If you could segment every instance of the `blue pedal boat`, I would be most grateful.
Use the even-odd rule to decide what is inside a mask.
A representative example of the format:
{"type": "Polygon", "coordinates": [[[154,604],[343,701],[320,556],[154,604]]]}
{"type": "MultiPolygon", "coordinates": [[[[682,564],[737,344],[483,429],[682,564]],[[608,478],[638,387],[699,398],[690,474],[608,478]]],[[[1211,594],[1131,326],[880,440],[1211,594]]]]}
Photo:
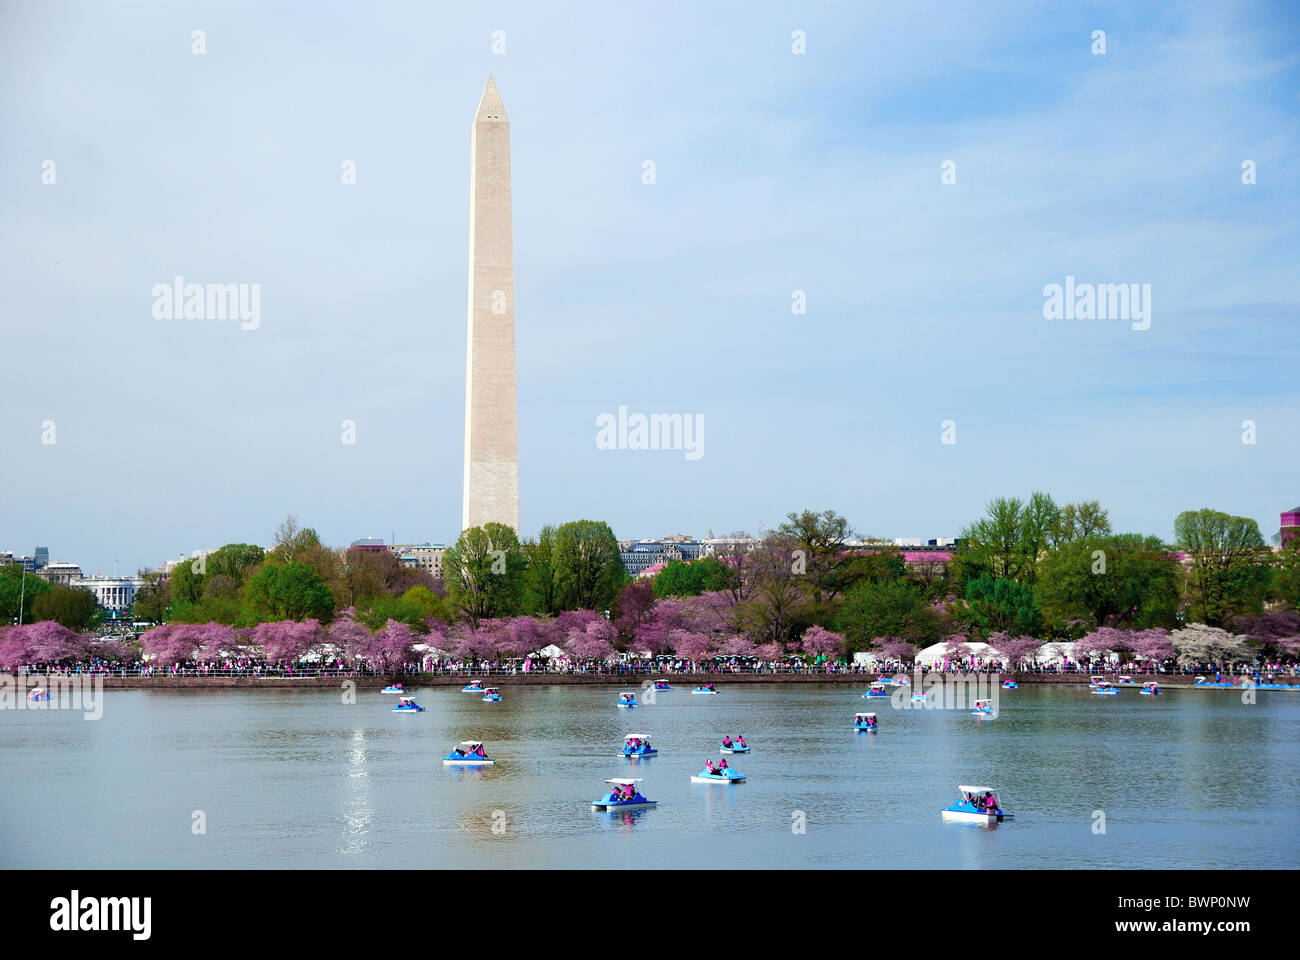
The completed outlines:
{"type": "Polygon", "coordinates": [[[1144,684],[1142,688],[1139,692],[1142,695],[1161,695],[1161,690],[1156,682],[1149,682],[1144,684]]]}
{"type": "Polygon", "coordinates": [[[407,713],[422,712],[426,709],[419,705],[412,698],[403,696],[399,701],[396,706],[392,708],[392,712],[400,712],[407,713]]]}
{"type": "Polygon", "coordinates": [[[655,806],[658,801],[650,800],[642,795],[636,785],[643,781],[637,778],[610,778],[604,782],[613,785],[613,789],[601,798],[591,802],[591,808],[606,811],[655,806]]]}
{"type": "Polygon", "coordinates": [[[712,683],[695,687],[692,691],[693,694],[701,695],[713,695],[718,694],[712,683]]]}
{"type": "Polygon", "coordinates": [[[1106,681],[1099,681],[1091,692],[1095,695],[1110,696],[1117,696],[1119,692],[1112,684],[1106,681]]]}
{"type": "Polygon", "coordinates": [[[443,760],[443,765],[476,766],[491,765],[495,764],[495,760],[486,755],[483,743],[479,741],[466,741],[461,743],[448,754],[443,760]]]}
{"type": "Polygon", "coordinates": [[[462,688],[462,693],[481,693],[484,689],[481,682],[476,679],[462,688]]]}
{"type": "Polygon", "coordinates": [[[616,707],[623,708],[634,708],[638,706],[635,692],[622,692],[616,707]]]}
{"type": "Polygon", "coordinates": [[[960,799],[942,810],[941,814],[943,821],[973,823],[983,825],[990,825],[1013,819],[1013,815],[1002,810],[996,791],[990,787],[959,785],[960,799]],[[991,797],[992,805],[988,804],[991,797]]]}
{"type": "Polygon", "coordinates": [[[642,733],[634,733],[626,735],[625,742],[620,755],[633,759],[657,756],[658,750],[651,745],[649,735],[642,733]]]}
{"type": "Polygon", "coordinates": [[[484,690],[483,702],[499,702],[503,699],[498,688],[493,687],[489,687],[484,690]]]}
{"type": "Polygon", "coordinates": [[[743,737],[735,737],[737,738],[724,737],[720,747],[720,752],[725,753],[738,754],[750,752],[751,748],[743,739],[743,737]]]}
{"type": "Polygon", "coordinates": [[[1018,682],[1012,680],[1008,680],[1003,682],[1001,686],[1004,689],[1018,689],[1018,682]]]}
{"type": "Polygon", "coordinates": [[[992,701],[987,699],[977,699],[974,703],[972,711],[972,715],[990,716],[994,716],[995,712],[993,708],[992,701]]]}
{"type": "Polygon", "coordinates": [[[387,686],[381,690],[381,693],[386,694],[393,694],[400,695],[404,693],[404,689],[402,684],[398,683],[387,686]]]}
{"type": "Polygon", "coordinates": [[[854,725],[855,729],[861,732],[870,732],[875,733],[878,729],[878,720],[875,713],[856,713],[854,720],[854,725]]]}
{"type": "Polygon", "coordinates": [[[672,689],[668,681],[664,680],[656,680],[654,683],[654,689],[658,691],[662,690],[666,691],[672,689]]]}
{"type": "Polygon", "coordinates": [[[691,783],[714,783],[733,784],[745,781],[746,776],[729,767],[720,769],[716,768],[711,772],[707,767],[696,774],[691,776],[691,783]]]}
{"type": "Polygon", "coordinates": [[[863,698],[889,697],[890,693],[886,688],[885,684],[877,682],[872,684],[869,688],[867,692],[862,695],[863,698]]]}

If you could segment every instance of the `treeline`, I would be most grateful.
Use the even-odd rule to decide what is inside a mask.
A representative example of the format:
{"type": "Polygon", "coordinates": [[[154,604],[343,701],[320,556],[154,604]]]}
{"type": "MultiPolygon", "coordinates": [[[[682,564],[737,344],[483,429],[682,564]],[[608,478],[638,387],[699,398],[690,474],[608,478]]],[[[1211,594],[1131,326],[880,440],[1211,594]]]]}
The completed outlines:
{"type": "Polygon", "coordinates": [[[814,625],[843,636],[847,653],[878,646],[894,638],[922,647],[955,636],[982,640],[994,635],[1072,641],[1103,628],[1131,631],[1174,628],[1193,623],[1236,629],[1267,611],[1294,612],[1300,604],[1300,540],[1278,555],[1268,548],[1255,521],[1211,510],[1188,511],[1176,517],[1174,544],[1148,534],[1113,532],[1107,511],[1097,501],[1059,505],[1047,494],[1035,493],[1027,499],[999,498],[988,503],[985,515],[964,529],[950,563],[938,559],[904,563],[902,551],[890,545],[849,545],[856,537],[846,520],[833,512],[793,514],[754,551],[666,565],[653,579],[654,598],[716,596],[727,628],[761,641],[789,644],[814,625]]]}
{"type": "Polygon", "coordinates": [[[93,592],[86,589],[51,584],[36,575],[24,575],[22,564],[0,565],[0,625],[13,623],[21,619],[24,623],[54,621],[74,631],[89,632],[97,628],[103,621],[103,613],[93,592]]]}
{"type": "Polygon", "coordinates": [[[313,620],[327,624],[344,611],[374,631],[394,620],[426,634],[432,622],[447,623],[524,615],[553,616],[566,610],[606,609],[627,579],[614,535],[607,524],[583,520],[543,529],[536,539],[521,542],[512,528],[497,524],[466,530],[444,554],[441,579],[401,563],[391,551],[325,547],[314,529],[302,527],[290,516],[277,530],[271,550],[248,544],[229,544],[201,558],[179,564],[167,577],[150,572],[134,603],[134,617],[161,623],[220,624],[243,628],[271,622],[313,620]]]}

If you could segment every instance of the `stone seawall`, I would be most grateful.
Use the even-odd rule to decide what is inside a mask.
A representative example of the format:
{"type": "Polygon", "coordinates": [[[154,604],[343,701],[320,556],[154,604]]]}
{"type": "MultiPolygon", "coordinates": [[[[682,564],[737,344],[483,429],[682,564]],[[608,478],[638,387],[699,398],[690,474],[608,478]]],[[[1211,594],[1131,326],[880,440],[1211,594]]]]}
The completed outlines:
{"type": "MultiPolygon", "coordinates": [[[[775,684],[845,684],[868,685],[878,674],[626,674],[620,675],[522,673],[475,678],[462,675],[409,675],[390,677],[365,676],[351,677],[228,677],[224,676],[136,677],[104,677],[105,689],[225,689],[339,688],[345,681],[351,681],[360,689],[380,689],[392,682],[401,682],[413,689],[442,686],[462,687],[474,678],[486,685],[504,686],[523,685],[608,685],[636,689],[653,678],[664,678],[675,686],[693,686],[708,682],[724,685],[752,683],[775,684]]],[[[1018,684],[1087,684],[1088,675],[1016,674],[1018,684]]],[[[1133,674],[1134,680],[1139,683],[1154,679],[1163,686],[1192,686],[1193,676],[1133,674]]],[[[45,675],[29,674],[26,679],[27,687],[47,682],[45,675]]]]}

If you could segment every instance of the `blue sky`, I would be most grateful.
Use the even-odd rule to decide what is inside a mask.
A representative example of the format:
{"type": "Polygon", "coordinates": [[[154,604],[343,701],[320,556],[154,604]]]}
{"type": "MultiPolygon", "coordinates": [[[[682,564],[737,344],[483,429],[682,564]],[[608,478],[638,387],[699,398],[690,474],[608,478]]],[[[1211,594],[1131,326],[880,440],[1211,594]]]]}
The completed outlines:
{"type": "Polygon", "coordinates": [[[459,532],[462,490],[470,126],[487,73],[494,74],[512,123],[522,532],[574,518],[606,519],[622,538],[774,527],[789,510],[836,508],[865,535],[952,536],[994,497],[1046,490],[1061,500],[1100,499],[1117,528],[1170,537],[1177,512],[1206,506],[1256,518],[1267,537],[1300,496],[1298,155],[1300,16],[1294,3],[847,3],[473,4],[51,4],[0,1],[0,222],[4,384],[0,548],[29,553],[38,543],[90,570],[131,569],[230,541],[266,542],[288,512],[337,545],[368,535],[449,543],[459,532]],[[1042,287],[1070,275],[1082,282],[1152,284],[1152,327],[1135,332],[1125,320],[1044,320],[1042,287]],[[154,319],[152,287],[179,274],[192,282],[261,284],[261,323],[154,319]],[[705,454],[597,449],[596,417],[616,410],[703,415],[705,454]],[[807,314],[791,314],[792,290],[806,291],[807,314]],[[955,420],[957,443],[940,443],[942,421],[955,420]],[[807,54],[791,54],[793,30],[807,34],[807,54]],[[1241,183],[1242,161],[1256,162],[1257,184],[1241,183]],[[341,443],[341,421],[356,422],[356,444],[341,443]],[[1092,31],[1105,30],[1107,54],[1092,54],[1092,31]],[[192,30],[205,30],[206,54],[192,54],[192,30]],[[1256,444],[1242,444],[1242,420],[1256,423],[1256,444]],[[956,184],[940,183],[945,160],[956,164],[956,184]],[[643,161],[655,161],[656,183],[642,183],[643,161]],[[42,184],[44,161],[55,161],[56,183],[42,184]],[[339,182],[350,159],[358,182],[339,182]]]}

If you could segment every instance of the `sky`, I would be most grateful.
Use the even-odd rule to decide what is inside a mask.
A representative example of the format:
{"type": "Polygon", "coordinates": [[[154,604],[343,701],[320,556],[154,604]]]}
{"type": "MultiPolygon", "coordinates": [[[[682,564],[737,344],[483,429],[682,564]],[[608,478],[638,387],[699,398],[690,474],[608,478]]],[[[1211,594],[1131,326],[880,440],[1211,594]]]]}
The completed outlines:
{"type": "Polygon", "coordinates": [[[621,539],[775,528],[790,511],[836,509],[864,536],[953,537],[994,497],[1049,492],[1060,502],[1099,499],[1116,529],[1171,537],[1178,512],[1208,507],[1256,519],[1267,539],[1300,497],[1300,181],[1300,16],[1294,3],[560,3],[73,3],[0,0],[0,350],[5,398],[0,419],[0,548],[122,573],[232,541],[267,544],[288,513],[337,546],[368,535],[401,542],[454,542],[462,510],[470,128],[487,75],[493,74],[511,120],[521,533],[573,519],[606,520],[621,539]],[[619,409],[702,418],[702,452],[600,448],[596,419],[619,409]],[[259,284],[259,320],[156,317],[155,285],[187,282],[259,284]],[[1150,320],[1046,318],[1046,286],[1081,283],[1150,285],[1150,320]]]}

